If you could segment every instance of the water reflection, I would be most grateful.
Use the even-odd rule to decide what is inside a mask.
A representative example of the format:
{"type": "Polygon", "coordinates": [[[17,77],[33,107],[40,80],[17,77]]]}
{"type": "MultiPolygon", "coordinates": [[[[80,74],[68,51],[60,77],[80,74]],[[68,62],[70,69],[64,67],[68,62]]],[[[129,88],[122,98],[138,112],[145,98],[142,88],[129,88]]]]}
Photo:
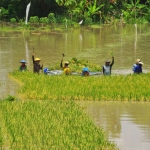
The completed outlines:
{"type": "Polygon", "coordinates": [[[29,42],[25,41],[25,48],[26,52],[25,50],[26,55],[26,59],[27,63],[31,64],[30,63],[30,59],[31,60],[29,53],[28,43],[29,42]]]}
{"type": "Polygon", "coordinates": [[[6,77],[0,80],[0,99],[6,98],[7,95],[15,95],[17,93],[17,89],[19,88],[19,85],[15,83],[17,82],[11,80],[7,75],[6,77]]]}
{"type": "Polygon", "coordinates": [[[139,102],[141,103],[120,102],[79,102],[77,103],[84,107],[86,112],[91,118],[95,123],[97,126],[102,127],[106,130],[107,135],[111,140],[115,141],[121,150],[138,150],[136,149],[145,150],[150,149],[150,103],[145,103],[139,102]]]}

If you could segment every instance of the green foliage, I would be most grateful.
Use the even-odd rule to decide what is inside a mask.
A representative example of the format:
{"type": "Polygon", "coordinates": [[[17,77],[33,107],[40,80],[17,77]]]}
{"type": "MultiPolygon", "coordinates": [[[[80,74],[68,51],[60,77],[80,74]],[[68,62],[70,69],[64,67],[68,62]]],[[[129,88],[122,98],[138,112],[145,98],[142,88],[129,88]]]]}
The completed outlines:
{"type": "Polygon", "coordinates": [[[59,23],[63,23],[64,22],[64,18],[66,18],[66,17],[61,15],[57,15],[56,18],[56,22],[59,23]]]}
{"type": "Polygon", "coordinates": [[[54,13],[49,13],[48,16],[48,21],[50,24],[52,29],[53,28],[54,28],[56,23],[56,19],[54,13]]]}
{"type": "Polygon", "coordinates": [[[105,5],[103,4],[99,4],[98,5],[97,0],[91,1],[89,2],[84,0],[78,1],[73,1],[75,0],[69,1],[71,0],[66,1],[62,0],[57,0],[59,1],[55,1],[59,4],[64,6],[68,8],[68,13],[69,13],[74,16],[72,17],[75,18],[76,18],[76,22],[78,17],[79,18],[88,18],[86,17],[92,18],[93,15],[98,14],[99,14],[100,9],[105,5]]]}
{"type": "Polygon", "coordinates": [[[122,10],[124,20],[126,21],[124,22],[133,23],[137,23],[139,18],[141,18],[147,15],[150,15],[150,11],[148,7],[146,7],[148,6],[144,4],[140,4],[140,0],[136,0],[136,2],[133,0],[129,0],[129,3],[126,3],[125,1],[124,6],[125,7],[124,10],[122,10]]]}
{"type": "Polygon", "coordinates": [[[47,17],[41,17],[40,19],[40,23],[48,23],[49,21],[47,17]]]}
{"type": "Polygon", "coordinates": [[[94,0],[94,3],[90,2],[87,6],[87,17],[92,17],[92,15],[97,14],[99,14],[100,9],[105,5],[103,4],[102,4],[98,6],[97,5],[97,0],[94,0]]]}
{"type": "MultiPolygon", "coordinates": [[[[90,71],[94,72],[101,71],[101,67],[98,65],[94,64],[91,62],[83,59],[79,60],[76,58],[71,58],[73,59],[69,60],[69,67],[73,73],[74,72],[81,73],[83,68],[86,66],[87,67],[91,70],[90,71]]],[[[51,69],[50,70],[60,69],[60,63],[59,63],[54,66],[50,67],[51,69]]]]}
{"type": "Polygon", "coordinates": [[[55,24],[56,23],[56,19],[54,15],[54,13],[49,13],[48,15],[48,19],[49,23],[54,23],[55,24]]]}
{"type": "Polygon", "coordinates": [[[92,25],[92,18],[86,17],[88,18],[85,18],[84,24],[90,26],[92,25]]]}
{"type": "Polygon", "coordinates": [[[10,101],[15,101],[16,99],[17,98],[11,95],[8,95],[7,98],[6,98],[3,100],[10,101]]]}
{"type": "Polygon", "coordinates": [[[79,23],[73,22],[72,23],[73,27],[75,28],[79,28],[80,27],[79,23]]]}
{"type": "Polygon", "coordinates": [[[65,17],[63,21],[64,26],[65,28],[73,26],[72,25],[72,21],[69,19],[68,19],[65,17]]]}
{"type": "Polygon", "coordinates": [[[23,85],[19,91],[19,95],[20,99],[31,99],[48,100],[46,99],[53,100],[97,100],[101,101],[99,100],[130,101],[150,101],[150,74],[131,75],[105,76],[96,76],[98,77],[91,76],[87,77],[77,76],[67,76],[63,75],[57,76],[50,76],[34,74],[30,72],[24,72],[23,74],[20,72],[13,72],[12,71],[11,76],[20,81],[23,85]]]}
{"type": "Polygon", "coordinates": [[[76,17],[76,14],[79,18],[80,16],[82,18],[84,14],[84,10],[86,5],[86,1],[82,0],[80,2],[79,0],[79,4],[78,2],[76,6],[72,11],[73,15],[75,15],[76,17]]]}
{"type": "Polygon", "coordinates": [[[55,0],[58,5],[62,6],[64,3],[64,1],[62,0],[55,0]]]}
{"type": "Polygon", "coordinates": [[[70,69],[74,72],[78,72],[81,73],[81,72],[84,67],[88,67],[90,70],[90,71],[94,72],[99,71],[101,71],[101,67],[98,65],[94,64],[89,61],[83,59],[81,60],[76,59],[78,58],[73,58],[68,62],[70,62],[69,67],[70,65],[70,69]]]}
{"type": "Polygon", "coordinates": [[[76,0],[56,0],[56,3],[61,6],[63,5],[67,7],[70,7],[76,5],[76,0]]]}
{"type": "MultiPolygon", "coordinates": [[[[33,0],[31,6],[29,15],[30,17],[32,13],[32,17],[37,16],[38,18],[43,18],[49,15],[49,12],[53,12],[58,15],[63,16],[64,16],[63,19],[57,19],[57,22],[62,22],[64,18],[64,17],[68,18],[70,17],[71,22],[79,22],[79,20],[84,19],[88,17],[92,18],[94,17],[95,18],[94,22],[100,21],[106,23],[110,23],[114,21],[116,19],[120,19],[122,13],[123,15],[124,22],[128,23],[135,22],[139,22],[138,20],[139,18],[145,21],[141,21],[144,22],[150,21],[150,1],[148,0],[146,2],[139,0],[115,0],[114,2],[109,0],[86,0],[47,0],[43,1],[41,0],[39,1],[33,0]],[[101,11],[101,16],[99,17],[100,13],[101,11]],[[67,16],[70,15],[69,17],[67,16]]],[[[5,1],[7,0],[2,0],[0,1],[1,11],[0,16],[0,20],[5,21],[10,21],[11,18],[16,18],[17,20],[26,18],[25,17],[26,7],[29,2],[25,1],[15,0],[5,1]]],[[[38,23],[39,19],[32,18],[30,23],[38,23]]],[[[56,22],[52,19],[52,18],[51,19],[52,23],[56,22]]],[[[42,19],[43,24],[45,21],[42,19]]]]}
{"type": "Polygon", "coordinates": [[[45,100],[45,101],[36,100],[32,101],[28,100],[29,101],[21,101],[10,103],[3,101],[0,102],[1,114],[1,121],[0,128],[1,134],[0,132],[1,149],[22,150],[30,150],[28,149],[37,150],[76,150],[74,149],[95,150],[97,149],[102,150],[113,150],[117,149],[115,144],[109,141],[106,137],[103,129],[96,127],[89,117],[83,112],[83,108],[79,107],[74,101],[50,100],[52,101],[45,100]]]}
{"type": "Polygon", "coordinates": [[[16,22],[16,18],[11,18],[10,21],[11,23],[15,23],[16,22]]]}
{"type": "Polygon", "coordinates": [[[9,15],[9,11],[6,9],[2,7],[1,8],[0,19],[7,19],[9,15]]]}
{"type": "Polygon", "coordinates": [[[8,6],[9,16],[9,18],[16,18],[17,17],[16,6],[15,5],[10,3],[8,6]]]}
{"type": "Polygon", "coordinates": [[[37,16],[32,16],[34,17],[31,16],[29,20],[30,23],[38,23],[39,21],[39,17],[37,16]]]}
{"type": "Polygon", "coordinates": [[[146,16],[142,18],[146,18],[145,19],[146,22],[150,22],[150,15],[144,15],[146,16]]]}
{"type": "Polygon", "coordinates": [[[22,26],[26,23],[22,20],[24,19],[20,19],[18,24],[21,26],[22,26]]]}

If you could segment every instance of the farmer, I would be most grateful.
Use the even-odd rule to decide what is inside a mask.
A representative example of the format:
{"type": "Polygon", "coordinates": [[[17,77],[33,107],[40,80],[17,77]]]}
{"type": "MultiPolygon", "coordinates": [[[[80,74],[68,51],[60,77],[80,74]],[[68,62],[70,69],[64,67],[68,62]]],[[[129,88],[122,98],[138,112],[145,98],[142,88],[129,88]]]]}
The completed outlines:
{"type": "Polygon", "coordinates": [[[82,70],[82,76],[89,76],[89,74],[90,70],[86,67],[85,66],[82,70]]]}
{"type": "Polygon", "coordinates": [[[142,69],[143,61],[142,63],[140,59],[137,59],[135,64],[133,66],[132,70],[133,70],[135,74],[139,74],[142,73],[142,69]]]}
{"type": "Polygon", "coordinates": [[[69,62],[67,60],[64,64],[64,67],[63,64],[63,60],[62,58],[60,65],[60,66],[63,70],[65,75],[70,75],[71,73],[69,66],[69,62]]]}
{"type": "Polygon", "coordinates": [[[33,71],[34,73],[38,73],[39,75],[40,68],[42,71],[43,67],[43,63],[41,66],[40,63],[41,59],[37,58],[34,59],[34,52],[32,56],[33,64],[33,71]]]}
{"type": "Polygon", "coordinates": [[[24,59],[20,61],[21,65],[19,68],[19,71],[24,72],[22,71],[27,71],[26,61],[24,59]]]}
{"type": "Polygon", "coordinates": [[[114,63],[114,57],[112,55],[112,60],[111,64],[109,60],[106,61],[104,66],[103,67],[103,75],[111,75],[111,69],[114,63]]]}

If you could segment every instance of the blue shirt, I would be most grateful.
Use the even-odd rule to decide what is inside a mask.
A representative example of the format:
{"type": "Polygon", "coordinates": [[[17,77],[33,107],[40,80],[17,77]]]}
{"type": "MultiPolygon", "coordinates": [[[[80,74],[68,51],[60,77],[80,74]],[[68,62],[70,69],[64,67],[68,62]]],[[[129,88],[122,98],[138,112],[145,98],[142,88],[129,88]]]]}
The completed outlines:
{"type": "Polygon", "coordinates": [[[142,73],[142,66],[137,64],[135,64],[134,63],[133,68],[132,70],[135,72],[133,73],[142,73]]]}

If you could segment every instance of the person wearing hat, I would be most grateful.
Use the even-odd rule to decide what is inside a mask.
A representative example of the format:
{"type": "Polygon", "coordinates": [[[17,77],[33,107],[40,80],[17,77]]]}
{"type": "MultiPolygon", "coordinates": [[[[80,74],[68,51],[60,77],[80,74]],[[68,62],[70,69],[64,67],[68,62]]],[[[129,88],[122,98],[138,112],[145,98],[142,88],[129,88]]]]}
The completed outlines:
{"type": "Polygon", "coordinates": [[[82,76],[89,76],[89,72],[90,72],[89,68],[85,66],[82,70],[82,76]]]}
{"type": "Polygon", "coordinates": [[[19,68],[19,71],[24,72],[22,71],[27,71],[26,61],[23,59],[20,61],[21,64],[19,68]]]}
{"type": "Polygon", "coordinates": [[[43,65],[40,65],[40,63],[41,59],[37,58],[34,59],[34,52],[32,56],[33,64],[33,71],[34,73],[38,73],[39,75],[40,70],[44,69],[43,68],[43,65]]]}
{"type": "Polygon", "coordinates": [[[140,59],[137,59],[135,63],[132,68],[132,69],[135,73],[135,69],[138,65],[140,61],[140,59]]]}
{"type": "Polygon", "coordinates": [[[142,63],[140,59],[137,59],[135,64],[133,66],[132,70],[133,70],[135,74],[139,74],[142,73],[142,69],[143,61],[142,63]]]}
{"type": "Polygon", "coordinates": [[[102,69],[103,69],[103,75],[111,75],[111,70],[114,63],[114,57],[112,55],[112,61],[111,63],[108,59],[105,63],[105,64],[102,69]]]}
{"type": "Polygon", "coordinates": [[[63,64],[63,60],[62,58],[60,65],[60,66],[63,70],[65,74],[66,75],[70,75],[71,73],[69,66],[69,62],[68,61],[64,62],[64,67],[63,64]]]}

